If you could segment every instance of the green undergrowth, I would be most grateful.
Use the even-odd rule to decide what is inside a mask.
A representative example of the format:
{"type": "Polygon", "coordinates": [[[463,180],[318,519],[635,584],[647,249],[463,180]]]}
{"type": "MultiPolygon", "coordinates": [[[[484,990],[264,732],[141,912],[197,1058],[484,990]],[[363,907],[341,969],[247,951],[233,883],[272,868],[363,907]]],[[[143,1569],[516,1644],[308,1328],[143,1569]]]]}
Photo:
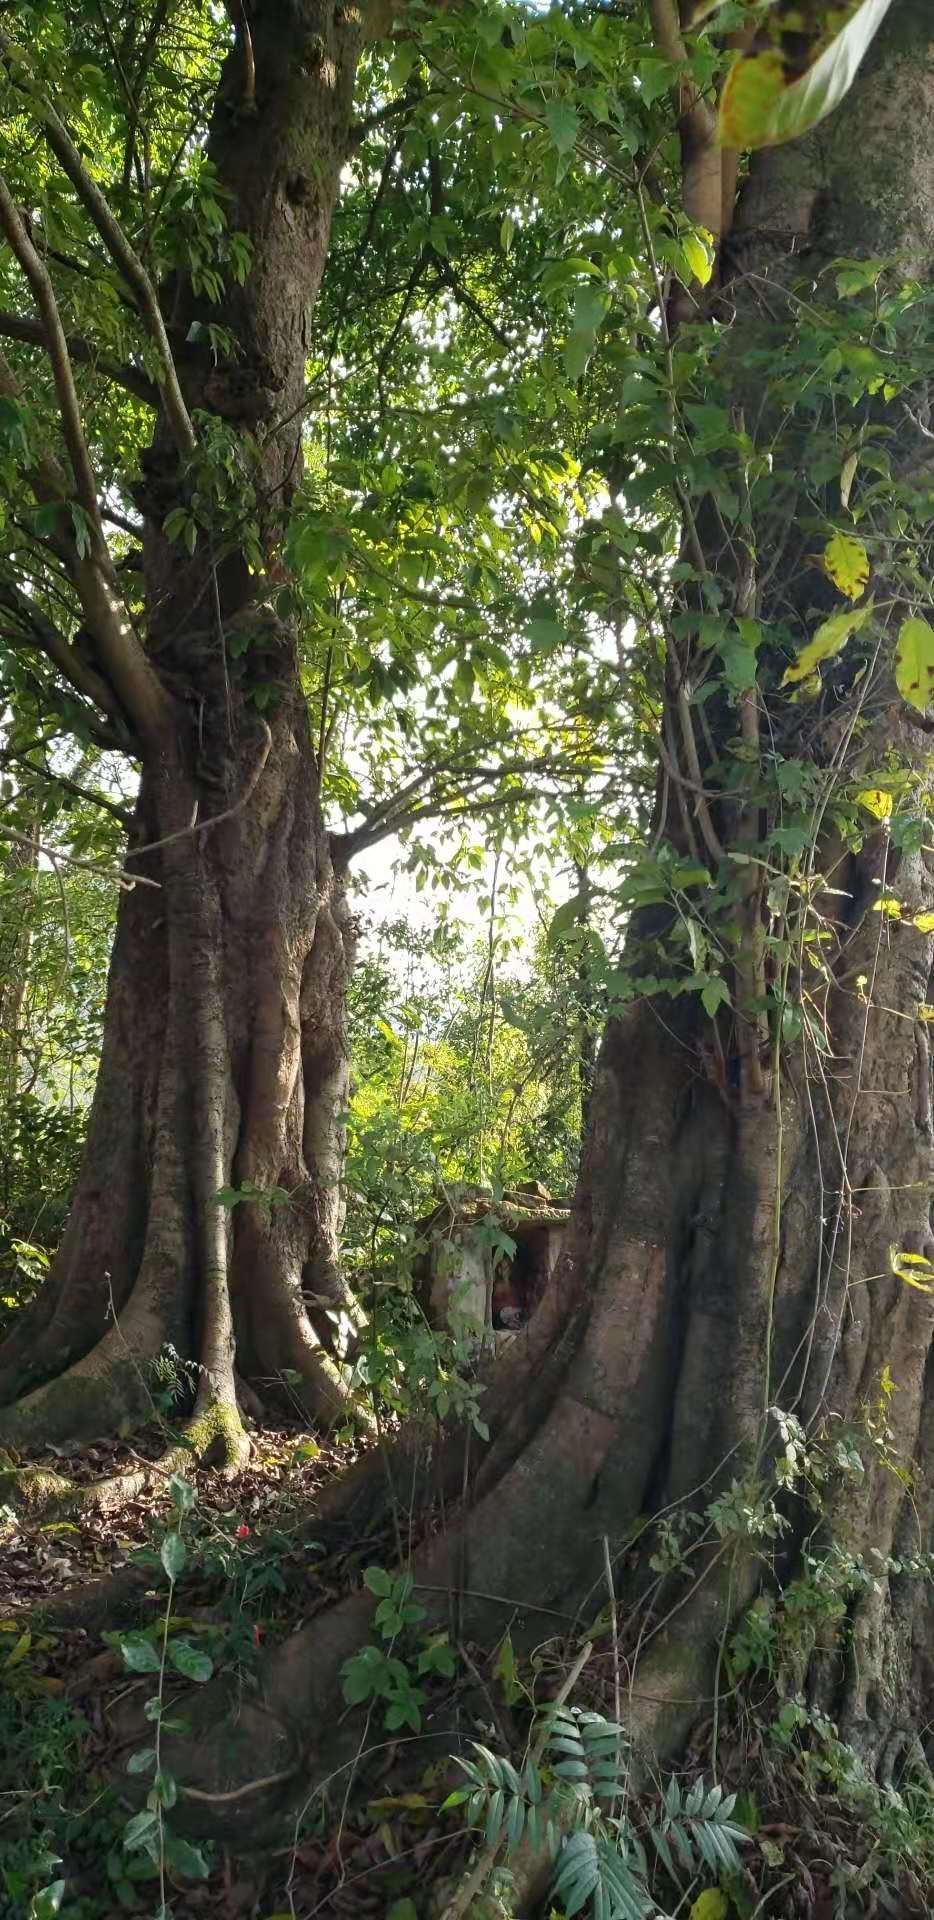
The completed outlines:
{"type": "MultiPolygon", "coordinates": [[[[616,1643],[604,1620],[593,1622],[590,1642],[563,1641],[523,1656],[507,1633],[492,1653],[428,1631],[412,1580],[370,1565],[363,1578],[378,1600],[374,1642],[345,1664],[346,1703],[367,1708],[367,1724],[354,1772],[312,1797],[292,1831],[295,1853],[251,1854],[248,1819],[235,1863],[253,1890],[250,1911],[260,1920],[315,1908],[300,1897],[306,1873],[321,1899],[339,1870],[361,1887],[361,1915],[379,1894],[381,1920],[437,1920],[472,1873],[478,1882],[466,1914],[476,1920],[513,1920],[530,1847],[543,1856],[550,1890],[542,1912],[566,1920],[756,1920],[763,1914],[793,1920],[804,1888],[812,1911],[836,1920],[934,1911],[934,1798],[920,1754],[907,1756],[899,1777],[880,1787],[829,1719],[768,1680],[788,1648],[789,1626],[757,1605],[737,1628],[726,1654],[734,1681],[723,1707],[715,1757],[701,1729],[679,1774],[646,1779],[612,1710],[616,1643]],[[387,1734],[420,1730],[440,1703],[450,1712],[451,1754],[427,1760],[405,1737],[386,1765],[387,1734]]],[[[288,1631],[297,1604],[284,1565],[292,1544],[287,1535],[200,1511],[190,1482],[176,1475],[169,1510],[153,1527],[150,1545],[134,1556],[152,1577],[133,1625],[89,1636],[82,1659],[109,1648],[120,1659],[115,1688],[144,1690],[147,1733],[130,1753],[109,1751],[99,1712],[86,1714],[64,1694],[54,1629],[0,1622],[0,1920],[106,1920],[121,1912],[150,1920],[179,1920],[223,1902],[222,1852],[180,1805],[184,1789],[162,1762],[161,1738],[186,1729],[186,1695],[222,1672],[250,1690],[267,1640],[288,1631]]]]}
{"type": "MultiPolygon", "coordinates": [[[[119,1912],[159,1920],[222,1908],[224,1859],[163,1758],[163,1737],[185,1735],[191,1697],[217,1674],[250,1693],[266,1650],[307,1615],[310,1595],[332,1598],[362,1582],[376,1599],[371,1638],[343,1664],[344,1702],[361,1713],[362,1735],[354,1767],[309,1798],[297,1822],[287,1816],[289,1846],[267,1857],[252,1853],[246,1812],[236,1867],[251,1885],[255,1920],[313,1909],[341,1873],[360,1887],[363,1914],[378,1894],[387,1920],[438,1920],[471,1875],[473,1920],[512,1920],[532,1849],[543,1860],[549,1912],[565,1920],[794,1920],[798,1888],[827,1920],[934,1912],[934,1792],[920,1743],[906,1748],[890,1778],[880,1785],[826,1714],[813,1709],[800,1680],[822,1627],[844,1621],[849,1600],[877,1575],[851,1555],[804,1556],[800,1578],[772,1595],[765,1586],[723,1645],[723,1693],[715,1726],[698,1728],[678,1774],[657,1776],[632,1752],[615,1695],[628,1656],[625,1616],[605,1607],[582,1640],[569,1637],[526,1652],[506,1632],[495,1649],[466,1645],[431,1621],[412,1574],[372,1563],[362,1542],[319,1541],[275,1508],[251,1524],[236,1506],[218,1513],[183,1474],[172,1476],[144,1544],[128,1556],[145,1577],[132,1623],[92,1630],[77,1648],[81,1663],[109,1651],[114,1672],[69,1680],[76,1638],[37,1617],[0,1621],[0,1920],[107,1920],[119,1912]],[[137,1691],[146,1728],[130,1751],[113,1751],[106,1689],[137,1691]],[[412,1737],[441,1725],[451,1730],[449,1751],[427,1757],[412,1737]],[[303,1904],[303,1875],[318,1891],[303,1904]]],[[[744,1539],[778,1511],[746,1486],[718,1499],[716,1516],[744,1539]]],[[[658,1524],[652,1565],[677,1581],[686,1542],[658,1524]]],[[[927,1581],[932,1565],[925,1556],[890,1570],[927,1581]]]]}
{"type": "Polygon", "coordinates": [[[103,1773],[88,1769],[86,1758],[89,1727],[83,1715],[62,1696],[44,1692],[25,1655],[11,1668],[18,1641],[8,1652],[0,1686],[0,1920],[49,1920],[59,1912],[69,1920],[101,1920],[114,1909],[113,1886],[107,1869],[119,1838],[120,1816],[117,1796],[103,1773]]]}

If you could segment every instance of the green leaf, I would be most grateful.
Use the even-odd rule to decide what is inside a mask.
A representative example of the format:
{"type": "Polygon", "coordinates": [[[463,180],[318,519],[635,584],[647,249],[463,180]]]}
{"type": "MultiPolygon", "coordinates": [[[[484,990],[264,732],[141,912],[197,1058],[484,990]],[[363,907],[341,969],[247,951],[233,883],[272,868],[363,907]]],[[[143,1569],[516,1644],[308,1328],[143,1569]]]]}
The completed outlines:
{"type": "Polygon", "coordinates": [[[166,1535],[161,1545],[160,1554],[163,1567],[170,1581],[174,1583],[178,1579],[186,1564],[187,1552],[183,1539],[177,1531],[166,1535]]]}
{"type": "Polygon", "coordinates": [[[730,991],[726,983],[721,976],[717,975],[710,978],[701,991],[701,1001],[705,1011],[710,1018],[714,1018],[721,1004],[730,1004],[730,991]]]}
{"type": "Polygon", "coordinates": [[[522,1696],[524,1690],[519,1677],[518,1665],[510,1634],[507,1632],[500,1644],[493,1667],[494,1677],[500,1682],[507,1705],[514,1705],[522,1696]]]}
{"type": "Polygon", "coordinates": [[[564,349],[565,368],[571,381],[576,381],[585,370],[593,350],[596,334],[605,319],[610,307],[610,296],[603,290],[588,284],[577,287],[571,333],[564,349]]]}
{"type": "Polygon", "coordinates": [[[819,626],[811,641],[801,650],[796,659],[786,670],[781,683],[785,686],[805,681],[813,675],[818,665],[839,653],[850,638],[865,625],[873,610],[874,602],[870,599],[857,609],[843,610],[831,616],[819,626]]]}
{"type": "Polygon", "coordinates": [[[172,1661],[177,1671],[193,1681],[202,1684],[209,1680],[213,1672],[213,1663],[210,1657],[186,1639],[173,1639],[170,1644],[170,1653],[172,1661]]]}
{"type": "Polygon", "coordinates": [[[120,1641],[120,1650],[125,1664],[131,1672],[158,1672],[161,1664],[160,1657],[151,1641],[140,1634],[126,1637],[120,1641]]]}
{"type": "Polygon", "coordinates": [[[127,1773],[133,1775],[145,1772],[155,1766],[157,1756],[155,1748],[147,1748],[139,1750],[131,1755],[127,1763],[127,1773]]]}
{"type": "Polygon", "coordinates": [[[200,1880],[207,1879],[211,1870],[204,1855],[199,1849],[180,1836],[167,1830],[164,1837],[166,1859],[173,1871],[186,1878],[200,1880]]]}
{"type": "Polygon", "coordinates": [[[393,1589],[393,1580],[387,1570],[379,1566],[370,1566],[365,1569],[363,1576],[364,1584],[371,1593],[377,1596],[386,1597],[391,1596],[393,1589]]]}
{"type": "Polygon", "coordinates": [[[176,1804],[178,1797],[178,1788],[176,1779],[172,1774],[163,1769],[159,1769],[156,1774],[149,1799],[150,1806],[156,1803],[164,1809],[169,1810],[176,1804]]]}
{"type": "Polygon", "coordinates": [[[566,643],[568,637],[566,628],[554,618],[540,617],[530,620],[526,628],[526,632],[534,652],[549,652],[566,643]]]}
{"type": "Polygon", "coordinates": [[[840,261],[836,263],[838,270],[835,276],[838,298],[843,299],[862,292],[876,284],[882,271],[884,263],[878,259],[840,261]]]}
{"type": "MultiPolygon", "coordinates": [[[[756,685],[757,671],[757,658],[755,648],[749,645],[746,640],[727,633],[721,639],[718,649],[723,664],[725,681],[734,693],[744,692],[756,685]]],[[[745,620],[742,625],[748,628],[755,628],[755,623],[745,620]]]]}
{"type": "Polygon", "coordinates": [[[696,233],[690,233],[682,238],[681,244],[685,259],[692,275],[701,286],[706,286],[711,279],[713,268],[713,251],[709,249],[700,235],[696,233]]]}
{"type": "Polygon", "coordinates": [[[67,1882],[63,1879],[51,1883],[34,1896],[29,1909],[29,1920],[52,1920],[59,1913],[66,1889],[67,1882]]]}
{"type": "Polygon", "coordinates": [[[463,1804],[470,1798],[471,1788],[458,1788],[449,1793],[441,1805],[440,1811],[453,1809],[463,1804]]]}
{"type": "Polygon", "coordinates": [[[925,619],[912,616],[901,625],[896,646],[895,663],[895,679],[900,693],[912,706],[923,712],[930,703],[934,692],[934,631],[925,619]]]}
{"type": "Polygon", "coordinates": [[[578,136],[580,122],[577,113],[570,107],[560,102],[549,102],[544,109],[544,119],[553,145],[559,153],[566,154],[573,150],[578,136]]]}
{"type": "Polygon", "coordinates": [[[690,1920],[727,1920],[729,1906],[726,1896],[718,1889],[707,1889],[696,1898],[690,1909],[690,1920]]]}
{"type": "Polygon", "coordinates": [[[402,89],[409,78],[418,57],[418,48],[414,40],[407,40],[401,42],[394,54],[388,70],[388,80],[394,88],[402,89]]]}
{"type": "Polygon", "coordinates": [[[600,1866],[595,1839],[589,1831],[580,1828],[567,1840],[560,1855],[553,1885],[553,1892],[569,1920],[583,1908],[594,1893],[600,1878],[600,1866]]]}
{"type": "Polygon", "coordinates": [[[148,1846],[158,1833],[160,1821],[158,1813],[154,1809],[146,1808],[128,1820],[123,1832],[123,1845],[128,1850],[148,1846]]]}
{"type": "Polygon", "coordinates": [[[168,1483],[168,1492],[173,1504],[178,1512],[183,1514],[192,1510],[195,1499],[194,1489],[186,1478],[180,1474],[174,1472],[168,1483]]]}

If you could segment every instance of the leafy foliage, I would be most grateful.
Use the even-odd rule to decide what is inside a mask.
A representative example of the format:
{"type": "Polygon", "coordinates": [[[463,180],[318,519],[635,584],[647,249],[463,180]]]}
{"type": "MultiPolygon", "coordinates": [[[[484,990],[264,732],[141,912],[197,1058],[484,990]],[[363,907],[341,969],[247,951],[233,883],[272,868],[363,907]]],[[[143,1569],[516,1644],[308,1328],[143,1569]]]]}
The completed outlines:
{"type": "MultiPolygon", "coordinates": [[[[530,1751],[522,1768],[474,1742],[475,1760],[459,1760],[470,1784],[450,1797],[448,1804],[464,1804],[469,1820],[482,1825],[488,1848],[504,1838],[509,1855],[515,1853],[525,1835],[535,1849],[547,1844],[556,1862],[552,1893],[569,1919],[586,1908],[599,1920],[643,1920],[658,1910],[649,1886],[649,1864],[642,1835],[637,1833],[629,1816],[629,1738],[624,1728],[594,1712],[565,1707],[545,1710],[541,1766],[530,1751]]],[[[740,1865],[739,1848],[749,1839],[745,1829],[732,1820],[736,1797],[699,1781],[685,1794],[673,1777],[665,1785],[659,1817],[649,1825],[646,1833],[669,1877],[677,1883],[680,1868],[692,1873],[703,1867],[717,1875],[737,1873],[740,1865]]]]}

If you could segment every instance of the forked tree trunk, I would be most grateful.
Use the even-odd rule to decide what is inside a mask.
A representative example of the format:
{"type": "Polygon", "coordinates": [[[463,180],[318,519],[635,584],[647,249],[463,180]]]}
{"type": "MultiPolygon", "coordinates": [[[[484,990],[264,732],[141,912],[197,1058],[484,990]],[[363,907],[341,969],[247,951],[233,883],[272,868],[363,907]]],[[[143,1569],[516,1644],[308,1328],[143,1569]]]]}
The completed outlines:
{"type": "MultiPolygon", "coordinates": [[[[822,1564],[834,1603],[820,1630],[802,1630],[783,1682],[831,1715],[882,1779],[919,1748],[934,1713],[930,1581],[917,1577],[934,1522],[934,1374],[931,1300],[892,1272],[891,1249],[930,1256],[934,1143],[928,1034],[917,1008],[928,1001],[934,943],[909,917],[934,912],[934,874],[928,851],[894,855],[882,830],[845,858],[822,831],[812,859],[844,892],[826,897],[829,1056],[796,1042],[779,1051],[718,1088],[705,1064],[712,1028],[696,1003],[641,1001],[608,1027],[598,1063],[570,1248],[524,1336],[498,1364],[488,1395],[489,1447],[470,1441],[472,1491],[466,1507],[413,1562],[430,1620],[447,1625],[451,1590],[458,1591],[458,1634],[493,1644],[507,1625],[535,1641],[576,1621],[581,1631],[605,1604],[604,1535],[617,1568],[627,1676],[626,1715],[656,1754],[676,1752],[692,1724],[710,1717],[725,1638],[761,1582],[774,1591],[780,1621],[783,1585],[799,1573],[804,1542],[822,1564]],[[794,1415],[827,1472],[817,1519],[797,1492],[788,1500],[779,1560],[754,1532],[719,1532],[707,1509],[735,1483],[738,1505],[760,1510],[775,1492],[784,1447],[773,1408],[794,1415]],[[650,1569],[660,1515],[686,1522],[686,1565],[666,1578],[650,1569]],[[884,878],[907,910],[900,924],[870,910],[884,878]],[[884,1441],[868,1421],[891,1381],[884,1441]],[[848,1467],[840,1440],[861,1456],[848,1467]]],[[[934,260],[934,33],[926,0],[902,0],[846,103],[815,135],[755,165],[735,238],[744,275],[777,274],[759,306],[743,294],[742,324],[727,342],[740,395],[746,378],[737,344],[779,347],[796,311],[783,292],[809,252],[817,271],[836,255],[894,255],[919,278],[934,260]]],[[[213,1781],[224,1788],[293,1762],[303,1795],[361,1750],[361,1726],[351,1714],[334,1735],[339,1663],[369,1635],[373,1601],[361,1592],[298,1634],[268,1661],[262,1710],[247,1707],[214,1746],[213,1781]]],[[[888,746],[919,771],[927,764],[926,735],[894,697],[887,640],[862,749],[871,768],[888,746]]],[[[757,612],[788,621],[803,642],[811,589],[796,564],[774,572],[757,612]]],[[[381,1497],[379,1474],[359,1468],[330,1502],[365,1510],[381,1497]]],[[[430,1469],[453,1501],[462,1485],[463,1445],[452,1440],[430,1469]]],[[[787,423],[773,459],[794,471],[807,416],[787,423]]],[[[634,926],[629,954],[637,970],[645,923],[634,926]]],[[[787,990],[794,999],[810,982],[794,965],[787,990]]],[[[410,1458],[399,1483],[403,1508],[411,1490],[410,1458]]],[[[832,775],[837,748],[815,749],[832,775]]],[[[724,737],[739,730],[735,709],[723,719],[724,737]]],[[[776,554],[773,527],[762,565],[776,554]]]]}
{"type": "Polygon", "coordinates": [[[274,611],[275,588],[256,571],[259,549],[281,581],[281,536],[301,472],[301,436],[309,325],[327,253],[331,216],[346,153],[361,16],[324,0],[259,0],[250,8],[250,52],[240,38],[222,72],[207,151],[220,179],[229,226],[248,236],[252,261],[242,287],[230,281],[219,311],[181,275],[162,291],[189,409],[196,417],[204,451],[185,469],[161,415],[136,497],[145,523],[146,648],[171,708],[143,740],[141,789],[126,865],[145,882],[122,896],[108,991],[102,1059],[79,1189],[50,1284],[0,1354],[0,1438],[18,1447],[94,1434],[150,1412],[159,1357],[187,1371],[195,1387],[196,1444],[236,1460],[244,1449],[236,1409],[236,1376],[301,1376],[293,1389],[317,1415],[332,1417],[344,1399],[338,1374],[316,1340],[302,1295],[340,1297],[336,1257],[343,1114],[347,1090],[344,997],[353,930],[323,825],[292,613],[274,611]],[[173,508],[199,514],[202,522],[192,554],[163,531],[173,508]],[[228,361],[197,343],[205,322],[221,322],[236,343],[228,361]],[[224,1207],[217,1193],[246,1185],[279,1192],[224,1207]],[[209,504],[232,476],[233,502],[209,504]],[[245,550],[243,523],[252,523],[252,556],[245,550]]]}

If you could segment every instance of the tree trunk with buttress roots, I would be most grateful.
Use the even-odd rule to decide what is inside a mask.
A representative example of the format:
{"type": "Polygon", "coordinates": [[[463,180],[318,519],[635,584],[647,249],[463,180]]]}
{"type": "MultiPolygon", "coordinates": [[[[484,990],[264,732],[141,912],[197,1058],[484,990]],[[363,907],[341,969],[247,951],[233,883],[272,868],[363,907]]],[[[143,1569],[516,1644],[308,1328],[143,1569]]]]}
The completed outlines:
{"type": "Polygon", "coordinates": [[[275,570],[284,519],[301,473],[302,402],[310,322],[328,247],[331,216],[347,148],[361,15],[315,1],[262,0],[251,9],[251,72],[240,40],[222,71],[208,149],[228,201],[229,225],[248,235],[253,253],[244,284],[227,286],[222,317],[237,345],[229,362],[190,345],[192,325],[218,315],[181,275],[162,290],[162,307],[178,349],[184,399],[202,434],[228,435],[243,480],[229,526],[200,532],[193,554],[164,535],[165,518],[209,483],[178,457],[165,414],[160,414],[136,499],[144,519],[145,646],[155,697],[132,716],[143,772],[125,868],[142,882],[122,895],[108,988],[103,1051],[83,1170],[53,1277],[0,1353],[0,1440],[19,1448],[95,1434],[151,1412],[157,1369],[169,1350],[194,1381],[196,1445],[235,1462],[245,1449],[237,1409],[237,1379],[289,1376],[291,1389],[316,1416],[332,1419],[345,1400],[341,1377],[314,1332],[305,1297],[338,1301],[339,1176],[348,1079],[343,1003],[354,938],[343,883],[321,820],[319,778],[290,616],[280,617],[256,547],[275,570]],[[217,1205],[220,1189],[277,1188],[273,1201],[217,1205]],[[237,521],[254,521],[252,567],[237,521]]]}
{"type": "MultiPolygon", "coordinates": [[[[934,869],[927,849],[895,853],[882,827],[852,852],[832,837],[833,796],[892,748],[924,784],[928,736],[894,691],[892,637],[883,617],[863,692],[824,693],[823,724],[799,722],[820,775],[813,853],[826,971],[811,975],[798,949],[789,960],[785,995],[825,1018],[830,1053],[764,1027],[749,986],[762,967],[763,889],[739,896],[734,997],[753,1008],[719,1024],[716,1042],[738,1065],[717,1084],[707,1063],[714,1030],[696,998],[635,1000],[604,1034],[568,1250],[523,1336],[497,1364],[487,1394],[488,1446],[469,1438],[469,1497],[455,1510],[464,1472],[463,1441],[441,1445],[423,1482],[446,1491],[446,1531],[415,1554],[412,1568],[432,1625],[455,1626],[457,1637],[494,1644],[508,1625],[516,1643],[587,1628],[605,1602],[604,1537],[616,1570],[628,1720],[655,1756],[677,1754],[693,1725],[713,1715],[727,1638],[759,1589],[771,1594],[781,1621],[784,1591],[811,1558],[832,1582],[836,1602],[820,1625],[786,1645],[783,1685],[828,1715],[882,1781],[926,1759],[923,1743],[934,1714],[930,1581],[918,1576],[934,1518],[934,1375],[931,1298],[892,1271],[891,1250],[928,1257],[934,1146],[927,1028],[917,1009],[929,1000],[934,938],[911,921],[934,911],[934,869]],[[780,1483],[785,1442],[773,1408],[791,1416],[826,1471],[817,1515],[796,1490],[781,1502],[787,1530],[777,1543],[718,1528],[707,1509],[736,1484],[738,1500],[762,1511],[780,1483]],[[686,1559],[669,1575],[651,1569],[662,1517],[687,1520],[686,1559]],[[900,922],[871,910],[882,881],[902,902],[900,922]],[[890,1380],[885,1442],[871,1421],[890,1380]],[[833,1451],[840,1439],[862,1456],[858,1466],[833,1451]]],[[[897,5],[845,104],[814,135],[755,161],[733,234],[735,319],[716,365],[751,417],[743,370],[756,347],[780,355],[817,275],[834,257],[886,256],[923,282],[934,264],[934,29],[924,0],[897,5]]],[[[222,1699],[202,1697],[203,1762],[215,1789],[279,1772],[303,1797],[358,1753],[366,1732],[352,1713],[335,1728],[340,1663],[371,1635],[372,1598],[360,1592],[315,1621],[268,1658],[262,1696],[208,1735],[222,1699]]],[[[787,498],[784,534],[754,512],[745,543],[757,560],[756,617],[806,641],[819,591],[797,548],[794,499],[787,498]]],[[[774,691],[708,714],[713,749],[697,728],[698,785],[717,793],[716,741],[742,734],[750,765],[799,711],[774,691]]],[[[681,737],[659,778],[659,818],[676,845],[701,833],[681,737]]],[[[764,834],[751,802],[707,801],[706,826],[738,851],[764,834]]],[[[330,1491],[330,1508],[354,1511],[360,1533],[383,1496],[381,1460],[330,1491]]],[[[776,466],[795,472],[809,420],[792,408],[781,424],[760,426],[776,466]]],[[[648,972],[659,928],[644,910],[630,930],[628,964],[648,972]]],[[[748,591],[699,512],[698,533],[728,595],[748,591]]],[[[873,400],[873,420],[895,428],[907,467],[924,459],[904,414],[873,400]]],[[[404,1440],[397,1459],[400,1510],[408,1511],[416,1443],[404,1440]]],[[[665,725],[677,742],[681,680],[671,659],[665,725]]],[[[256,1826],[289,1784],[250,1799],[256,1826]]]]}

